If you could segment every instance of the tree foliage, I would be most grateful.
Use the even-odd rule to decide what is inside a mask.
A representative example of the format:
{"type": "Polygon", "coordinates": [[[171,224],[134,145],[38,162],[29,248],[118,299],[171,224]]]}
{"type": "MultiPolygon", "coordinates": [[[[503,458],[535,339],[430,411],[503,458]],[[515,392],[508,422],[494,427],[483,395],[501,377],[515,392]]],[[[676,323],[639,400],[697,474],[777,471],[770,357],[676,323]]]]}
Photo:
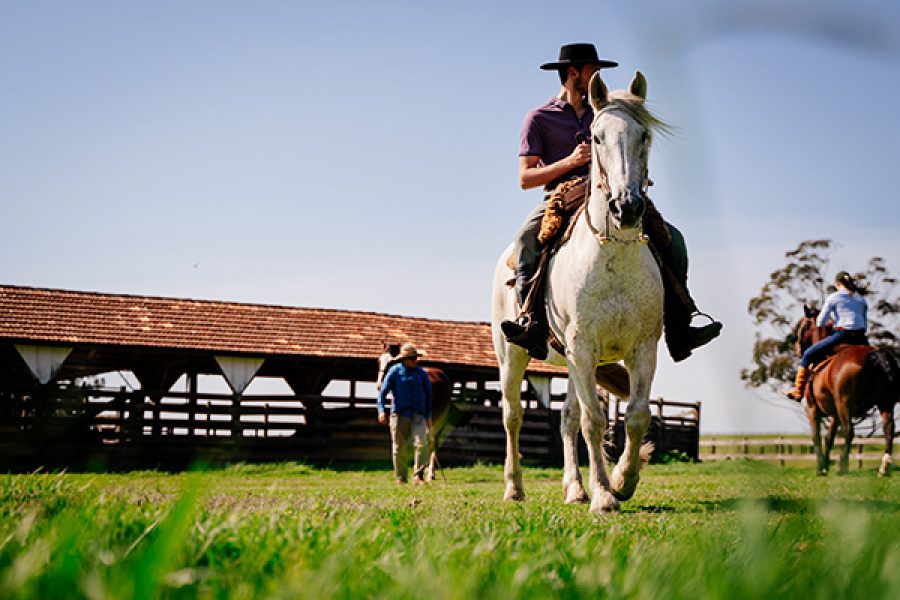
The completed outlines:
{"type": "MultiPolygon", "coordinates": [[[[798,361],[796,350],[797,325],[803,314],[803,306],[821,307],[826,297],[836,289],[833,282],[835,274],[831,268],[832,241],[828,239],[802,241],[794,250],[786,252],[787,265],[771,273],[759,294],[748,301],[748,310],[757,328],[753,347],[752,366],[742,370],[741,378],[749,387],[770,387],[774,392],[793,379],[798,361]]],[[[873,345],[900,350],[900,340],[897,335],[900,318],[900,298],[898,294],[898,280],[890,275],[883,258],[875,256],[869,259],[865,270],[851,274],[861,287],[868,303],[868,337],[873,345]]]]}

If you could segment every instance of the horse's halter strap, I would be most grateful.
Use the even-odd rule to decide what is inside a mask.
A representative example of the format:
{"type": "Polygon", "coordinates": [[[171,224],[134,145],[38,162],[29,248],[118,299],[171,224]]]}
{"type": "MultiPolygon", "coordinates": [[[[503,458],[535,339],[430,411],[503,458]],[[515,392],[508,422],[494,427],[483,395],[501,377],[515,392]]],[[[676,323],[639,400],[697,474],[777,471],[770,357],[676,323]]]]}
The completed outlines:
{"type": "MultiPolygon", "coordinates": [[[[642,231],[635,239],[623,239],[615,237],[612,233],[612,226],[610,220],[609,211],[607,209],[603,232],[599,231],[592,221],[589,208],[590,201],[593,196],[592,190],[589,186],[588,194],[585,202],[584,211],[585,221],[589,229],[600,244],[604,245],[611,241],[626,244],[636,243],[647,244],[650,238],[642,231]]],[[[611,196],[611,190],[609,186],[608,176],[600,161],[594,148],[593,138],[591,142],[592,150],[592,160],[597,166],[599,177],[595,184],[598,191],[602,194],[604,201],[608,202],[611,196]]],[[[595,120],[598,116],[615,105],[608,105],[596,114],[595,120]]]]}

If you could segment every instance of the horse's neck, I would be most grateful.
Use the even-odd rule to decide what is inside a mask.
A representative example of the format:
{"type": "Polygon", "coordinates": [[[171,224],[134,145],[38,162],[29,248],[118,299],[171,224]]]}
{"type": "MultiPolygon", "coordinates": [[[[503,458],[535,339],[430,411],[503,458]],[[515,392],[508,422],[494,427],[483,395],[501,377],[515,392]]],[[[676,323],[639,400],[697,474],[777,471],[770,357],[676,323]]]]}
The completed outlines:
{"type": "Polygon", "coordinates": [[[818,327],[813,321],[813,327],[815,328],[814,333],[812,337],[812,343],[814,344],[830,336],[833,332],[833,328],[828,326],[818,327]]]}

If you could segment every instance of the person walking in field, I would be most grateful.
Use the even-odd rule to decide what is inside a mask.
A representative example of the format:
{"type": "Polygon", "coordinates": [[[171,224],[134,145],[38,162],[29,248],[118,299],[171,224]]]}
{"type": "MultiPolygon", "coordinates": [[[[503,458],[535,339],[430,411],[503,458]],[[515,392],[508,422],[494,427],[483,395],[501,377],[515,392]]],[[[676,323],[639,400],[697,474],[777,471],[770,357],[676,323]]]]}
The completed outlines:
{"type": "Polygon", "coordinates": [[[411,440],[414,448],[414,459],[413,482],[419,484],[423,483],[429,455],[429,438],[432,427],[432,413],[433,405],[432,386],[427,374],[417,363],[420,355],[413,344],[407,343],[402,346],[395,360],[400,361],[387,371],[378,393],[377,403],[378,421],[382,424],[388,423],[385,406],[386,396],[391,393],[393,400],[389,421],[392,441],[392,458],[395,476],[398,483],[407,483],[408,463],[407,451],[411,440]]]}
{"type": "Polygon", "coordinates": [[[824,358],[839,344],[853,344],[868,345],[867,330],[867,303],[856,283],[846,271],[841,271],[836,276],[835,283],[836,291],[827,297],[816,321],[817,327],[825,327],[829,320],[833,322],[833,333],[808,348],[803,352],[793,388],[784,392],[788,398],[800,402],[810,377],[810,367],[824,358]]]}
{"type": "MultiPolygon", "coordinates": [[[[542,290],[536,290],[528,310],[529,299],[541,253],[544,249],[539,242],[538,236],[548,200],[556,188],[565,182],[589,175],[591,158],[590,127],[595,115],[586,97],[590,79],[599,69],[619,66],[616,62],[599,59],[595,46],[587,42],[561,46],[558,61],[544,64],[540,69],[558,72],[562,84],[557,96],[527,114],[522,129],[519,156],[519,185],[525,191],[542,185],[546,193],[543,201],[530,212],[516,236],[513,250],[515,262],[515,287],[521,311],[518,319],[503,321],[501,328],[508,342],[524,347],[533,358],[546,359],[548,330],[542,290]]],[[[687,288],[687,250],[681,232],[665,221],[647,197],[647,211],[643,218],[644,229],[660,259],[665,293],[664,327],[666,343],[675,363],[688,358],[693,350],[708,343],[719,335],[723,324],[710,318],[711,323],[698,327],[690,325],[694,316],[701,315],[687,288]]]]}

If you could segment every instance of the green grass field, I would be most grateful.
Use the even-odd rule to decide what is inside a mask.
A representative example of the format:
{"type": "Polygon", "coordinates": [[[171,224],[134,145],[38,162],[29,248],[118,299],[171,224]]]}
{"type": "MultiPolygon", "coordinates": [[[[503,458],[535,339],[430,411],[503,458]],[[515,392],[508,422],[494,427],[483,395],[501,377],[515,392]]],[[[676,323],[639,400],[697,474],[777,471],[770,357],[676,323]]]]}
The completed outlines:
{"type": "Polygon", "coordinates": [[[563,506],[558,469],[526,469],[526,502],[502,503],[501,468],[490,465],[446,470],[447,479],[425,487],[397,486],[386,469],[332,471],[295,464],[240,466],[190,473],[0,475],[0,598],[361,598],[801,598],[900,598],[900,479],[877,479],[871,470],[840,477],[815,478],[812,468],[787,468],[747,461],[713,463],[648,466],[636,496],[618,515],[593,517],[586,506],[563,506]]]}

